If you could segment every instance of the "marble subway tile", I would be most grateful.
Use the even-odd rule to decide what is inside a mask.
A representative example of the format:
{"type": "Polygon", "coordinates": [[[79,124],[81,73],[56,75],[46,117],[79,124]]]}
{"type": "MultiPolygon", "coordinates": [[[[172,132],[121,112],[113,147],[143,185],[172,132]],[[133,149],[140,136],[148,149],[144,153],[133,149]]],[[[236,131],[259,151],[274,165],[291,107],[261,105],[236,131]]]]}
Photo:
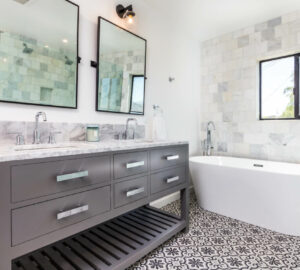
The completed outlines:
{"type": "Polygon", "coordinates": [[[261,40],[263,41],[267,41],[274,40],[275,38],[275,29],[273,28],[268,28],[264,30],[261,33],[261,40]]]}
{"type": "Polygon", "coordinates": [[[267,159],[267,152],[266,154],[264,145],[256,144],[251,144],[250,147],[250,153],[249,153],[251,158],[260,159],[267,159]]]}
{"type": "Polygon", "coordinates": [[[242,48],[248,46],[249,44],[249,35],[244,35],[246,36],[239,37],[237,41],[238,43],[238,48],[242,48]]]}
{"type": "Polygon", "coordinates": [[[228,113],[223,113],[223,122],[232,122],[233,120],[233,113],[231,112],[226,112],[228,113]]]}
{"type": "Polygon", "coordinates": [[[267,22],[263,22],[265,23],[256,24],[254,28],[255,30],[255,32],[261,32],[267,29],[268,27],[267,22]]]}
{"type": "Polygon", "coordinates": [[[219,142],[217,145],[217,151],[220,152],[227,152],[228,151],[227,148],[227,143],[225,142],[219,142]]]}
{"type": "Polygon", "coordinates": [[[279,25],[281,25],[282,21],[282,18],[281,17],[277,17],[277,18],[272,19],[267,22],[267,26],[270,27],[275,27],[279,25]]]}
{"type": "Polygon", "coordinates": [[[278,40],[273,40],[268,42],[268,51],[280,50],[282,46],[282,44],[281,40],[277,39],[278,40]]]}
{"type": "Polygon", "coordinates": [[[226,92],[228,89],[228,82],[221,82],[219,83],[218,84],[218,89],[219,93],[226,92]]]}
{"type": "Polygon", "coordinates": [[[244,139],[244,134],[240,132],[234,132],[233,135],[233,142],[236,143],[243,143],[244,139]]]}

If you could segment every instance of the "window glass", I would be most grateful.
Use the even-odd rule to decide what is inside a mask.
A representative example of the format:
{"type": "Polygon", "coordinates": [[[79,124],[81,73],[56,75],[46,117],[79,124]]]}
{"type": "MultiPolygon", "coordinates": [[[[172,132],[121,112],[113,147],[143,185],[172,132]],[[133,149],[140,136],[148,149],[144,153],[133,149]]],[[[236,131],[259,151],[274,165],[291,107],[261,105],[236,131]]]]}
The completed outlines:
{"type": "Polygon", "coordinates": [[[295,80],[295,57],[294,56],[274,60],[266,61],[261,63],[261,119],[275,119],[294,118],[295,116],[294,94],[295,80]]]}
{"type": "Polygon", "coordinates": [[[144,76],[133,76],[132,79],[132,91],[131,104],[131,108],[130,112],[132,113],[143,114],[144,108],[144,82],[144,76]]]}

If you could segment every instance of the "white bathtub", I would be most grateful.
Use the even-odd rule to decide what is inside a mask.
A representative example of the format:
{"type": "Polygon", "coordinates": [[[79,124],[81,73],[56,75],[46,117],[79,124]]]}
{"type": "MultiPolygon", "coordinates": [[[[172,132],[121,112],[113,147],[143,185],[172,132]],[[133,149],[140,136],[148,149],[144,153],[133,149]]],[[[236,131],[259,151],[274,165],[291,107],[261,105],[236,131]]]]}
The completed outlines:
{"type": "Polygon", "coordinates": [[[300,164],[294,164],[227,157],[199,157],[190,158],[190,168],[195,190],[199,204],[204,209],[278,232],[291,235],[300,236],[300,164]]]}

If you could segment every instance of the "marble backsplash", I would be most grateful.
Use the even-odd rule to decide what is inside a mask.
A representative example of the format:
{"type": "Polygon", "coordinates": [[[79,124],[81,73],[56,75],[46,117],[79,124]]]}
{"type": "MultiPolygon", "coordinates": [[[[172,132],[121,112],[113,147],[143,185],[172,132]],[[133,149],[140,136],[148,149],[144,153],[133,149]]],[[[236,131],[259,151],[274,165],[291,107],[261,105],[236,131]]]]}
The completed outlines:
{"type": "MultiPolygon", "coordinates": [[[[39,124],[41,140],[42,143],[48,143],[49,139],[50,132],[61,132],[55,136],[58,143],[63,142],[86,141],[86,124],[80,123],[62,123],[40,122],[39,124]]],[[[25,139],[25,144],[32,144],[33,140],[33,134],[35,123],[33,122],[0,121],[0,145],[15,144],[16,142],[16,136],[18,132],[23,135],[25,139]]],[[[126,125],[116,124],[115,125],[109,124],[99,124],[100,134],[100,141],[108,140],[112,140],[116,138],[121,133],[125,132],[126,125]]],[[[139,125],[136,130],[136,139],[141,139],[145,138],[145,125],[139,125]]]]}

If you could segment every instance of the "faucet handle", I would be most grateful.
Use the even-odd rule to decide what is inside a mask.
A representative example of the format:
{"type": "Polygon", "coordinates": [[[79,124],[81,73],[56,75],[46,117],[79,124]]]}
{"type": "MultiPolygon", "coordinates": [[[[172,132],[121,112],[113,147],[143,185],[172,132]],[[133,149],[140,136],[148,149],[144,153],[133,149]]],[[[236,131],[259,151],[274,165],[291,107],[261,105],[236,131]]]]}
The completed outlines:
{"type": "Polygon", "coordinates": [[[6,134],[12,135],[16,135],[16,145],[23,145],[25,144],[25,140],[24,136],[22,132],[10,132],[6,134]]]}
{"type": "Polygon", "coordinates": [[[63,132],[59,131],[51,131],[49,137],[49,144],[56,144],[56,139],[55,135],[57,134],[61,134],[63,132]]]}

